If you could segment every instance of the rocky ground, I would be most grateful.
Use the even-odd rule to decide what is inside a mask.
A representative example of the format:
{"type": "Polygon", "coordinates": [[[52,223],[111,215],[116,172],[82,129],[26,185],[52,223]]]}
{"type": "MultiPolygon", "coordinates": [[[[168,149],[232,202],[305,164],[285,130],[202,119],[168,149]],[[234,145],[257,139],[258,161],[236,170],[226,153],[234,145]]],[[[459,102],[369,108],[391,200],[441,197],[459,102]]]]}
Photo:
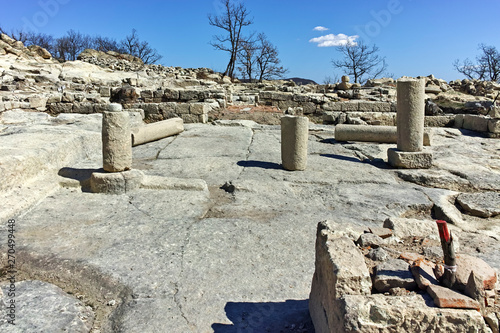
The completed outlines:
{"type": "MultiPolygon", "coordinates": [[[[149,176],[167,176],[173,185],[163,190],[140,189],[121,195],[90,194],[85,179],[102,166],[100,150],[100,115],[61,115],[55,119],[43,113],[3,112],[0,139],[3,152],[0,163],[6,181],[2,190],[2,220],[15,219],[17,281],[36,280],[18,283],[19,298],[16,327],[2,323],[2,332],[56,331],[64,327],[73,327],[75,332],[126,332],[314,332],[308,313],[308,300],[314,268],[314,249],[316,226],[319,221],[332,220],[359,234],[369,227],[382,226],[387,217],[413,217],[419,219],[445,218],[454,222],[453,231],[460,240],[462,253],[475,254],[499,271],[500,230],[499,215],[487,217],[472,216],[456,199],[462,192],[479,196],[476,204],[482,206],[484,193],[498,195],[500,188],[500,142],[468,131],[455,129],[433,129],[432,147],[435,165],[429,170],[393,170],[386,163],[386,150],[394,145],[370,143],[342,143],[334,140],[334,126],[311,125],[309,141],[308,169],[302,172],[283,171],[280,164],[280,132],[278,126],[257,124],[251,121],[219,121],[215,124],[191,124],[180,135],[134,147],[134,167],[149,176]]],[[[8,301],[7,246],[8,226],[3,222],[0,230],[4,302],[8,301]]]]}
{"type": "MultiPolygon", "coordinates": [[[[0,39],[0,181],[0,313],[9,313],[10,300],[16,299],[16,327],[7,323],[9,317],[0,317],[1,332],[287,332],[314,332],[307,305],[315,266],[315,243],[317,223],[328,219],[354,241],[369,228],[382,227],[388,218],[412,218],[416,221],[446,219],[460,243],[460,252],[480,257],[500,272],[500,141],[491,137],[500,134],[499,108],[490,108],[500,88],[497,83],[467,80],[447,82],[430,76],[426,77],[426,125],[437,126],[430,129],[434,166],[427,170],[394,170],[387,163],[387,149],[396,145],[335,141],[335,123],[395,125],[395,85],[393,79],[370,80],[363,88],[346,84],[297,86],[292,82],[278,81],[240,85],[210,70],[143,65],[138,59],[86,50],[79,61],[60,63],[38,47],[27,47],[2,35],[0,39]],[[133,148],[133,168],[147,175],[147,186],[121,195],[90,194],[88,177],[102,168],[100,113],[113,101],[121,103],[125,109],[143,113],[147,122],[180,116],[186,124],[183,133],[133,148]],[[312,121],[309,133],[308,167],[306,171],[291,172],[281,169],[279,118],[286,113],[307,115],[312,121]],[[14,295],[10,284],[13,274],[16,281],[14,295]],[[454,126],[481,130],[475,132],[454,126]]],[[[401,252],[413,249],[433,260],[440,255],[434,239],[405,237],[422,231],[417,228],[399,236],[402,242],[385,246],[394,259],[401,252]],[[425,253],[428,244],[435,250],[425,253]]],[[[368,263],[371,249],[363,247],[368,263]]]]}

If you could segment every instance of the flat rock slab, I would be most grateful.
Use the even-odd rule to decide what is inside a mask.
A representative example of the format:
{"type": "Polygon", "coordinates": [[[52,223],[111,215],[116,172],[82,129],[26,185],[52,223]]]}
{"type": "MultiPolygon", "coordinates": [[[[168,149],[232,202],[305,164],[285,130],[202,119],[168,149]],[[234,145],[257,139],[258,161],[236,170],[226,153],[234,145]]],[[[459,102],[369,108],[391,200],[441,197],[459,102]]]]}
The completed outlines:
{"type": "Polygon", "coordinates": [[[464,210],[471,215],[486,218],[498,215],[500,214],[500,193],[494,192],[483,192],[481,193],[462,193],[457,197],[457,201],[464,210]]]}
{"type": "Polygon", "coordinates": [[[480,310],[480,306],[478,302],[467,296],[445,287],[437,285],[431,285],[427,287],[427,291],[431,296],[438,307],[445,308],[470,309],[480,310]]]}
{"type": "Polygon", "coordinates": [[[376,266],[376,273],[374,281],[374,286],[377,291],[382,292],[386,292],[393,288],[404,288],[410,290],[416,289],[416,284],[412,274],[409,268],[409,264],[403,260],[397,259],[393,259],[384,262],[376,266]]]}
{"type": "Polygon", "coordinates": [[[349,295],[337,301],[334,319],[330,324],[330,332],[365,333],[422,332],[486,332],[487,328],[480,313],[476,310],[450,309],[434,307],[432,300],[428,295],[392,296],[390,297],[378,294],[369,296],[349,295]]]}
{"type": "MultiPolygon", "coordinates": [[[[30,281],[20,281],[15,284],[15,307],[15,325],[0,321],[0,332],[64,332],[87,333],[91,330],[94,320],[94,314],[91,308],[84,305],[81,301],[66,293],[58,287],[52,284],[36,280],[30,281]]],[[[5,285],[1,287],[4,294],[0,301],[9,305],[11,298],[8,298],[9,286],[5,285]]]]}
{"type": "Polygon", "coordinates": [[[472,271],[483,280],[484,288],[488,290],[494,289],[497,281],[497,275],[495,270],[488,264],[483,260],[479,258],[464,254],[459,254],[456,259],[457,265],[456,280],[457,286],[460,290],[464,290],[468,282],[470,274],[472,271]]]}
{"type": "Polygon", "coordinates": [[[439,283],[435,276],[434,272],[434,268],[435,264],[429,261],[425,260],[417,260],[411,267],[411,271],[414,277],[415,281],[420,289],[425,290],[431,285],[438,285],[439,283]]]}

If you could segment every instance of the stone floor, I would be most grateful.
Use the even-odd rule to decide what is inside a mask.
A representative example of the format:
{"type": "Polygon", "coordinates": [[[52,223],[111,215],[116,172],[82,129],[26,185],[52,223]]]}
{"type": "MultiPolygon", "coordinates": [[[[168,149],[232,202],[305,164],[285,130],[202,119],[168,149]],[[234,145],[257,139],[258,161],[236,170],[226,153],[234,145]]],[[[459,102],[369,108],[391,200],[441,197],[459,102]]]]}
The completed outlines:
{"type": "MultiPolygon", "coordinates": [[[[470,132],[453,129],[433,129],[434,167],[428,170],[392,170],[386,162],[387,149],[396,145],[364,143],[342,143],[334,141],[334,127],[313,124],[310,129],[308,167],[304,172],[287,172],[280,167],[280,127],[246,122],[220,122],[216,125],[189,124],[181,135],[134,147],[134,167],[147,175],[206,182],[206,187],[157,190],[139,189],[123,195],[89,194],[85,178],[102,166],[98,114],[90,117],[68,116],[63,121],[42,116],[11,113],[4,116],[0,125],[0,168],[6,181],[0,189],[3,222],[0,228],[1,267],[7,264],[7,218],[16,220],[16,280],[40,280],[59,287],[81,303],[80,307],[72,305],[68,321],[56,321],[62,310],[40,298],[49,288],[38,282],[31,286],[21,285],[32,298],[30,305],[19,305],[15,327],[0,320],[1,332],[22,332],[34,327],[42,331],[58,332],[63,327],[74,327],[73,332],[87,332],[90,325],[95,332],[314,332],[308,312],[308,300],[314,268],[314,246],[317,222],[328,219],[347,225],[358,233],[368,226],[381,226],[387,217],[431,218],[440,213],[455,222],[453,231],[460,237],[462,252],[472,252],[500,271],[500,217],[481,218],[462,214],[453,201],[460,192],[500,192],[500,140],[484,138],[470,132]],[[47,306],[54,312],[47,316],[47,306]]],[[[8,301],[8,274],[3,270],[0,275],[3,286],[3,303],[8,301]]]]}

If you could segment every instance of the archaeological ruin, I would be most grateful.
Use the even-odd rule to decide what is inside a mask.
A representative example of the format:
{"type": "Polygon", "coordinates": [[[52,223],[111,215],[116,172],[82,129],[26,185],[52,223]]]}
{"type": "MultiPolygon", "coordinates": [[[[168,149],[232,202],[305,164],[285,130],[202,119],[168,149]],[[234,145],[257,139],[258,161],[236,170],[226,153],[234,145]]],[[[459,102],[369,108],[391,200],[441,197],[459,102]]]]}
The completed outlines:
{"type": "Polygon", "coordinates": [[[0,218],[0,332],[320,332],[500,332],[500,100],[500,83],[465,79],[448,82],[431,76],[374,79],[361,86],[343,78],[339,84],[302,85],[282,80],[243,84],[206,68],[190,69],[144,64],[136,57],[87,49],[74,61],[58,62],[44,48],[25,46],[4,34],[0,35],[0,218]]]}

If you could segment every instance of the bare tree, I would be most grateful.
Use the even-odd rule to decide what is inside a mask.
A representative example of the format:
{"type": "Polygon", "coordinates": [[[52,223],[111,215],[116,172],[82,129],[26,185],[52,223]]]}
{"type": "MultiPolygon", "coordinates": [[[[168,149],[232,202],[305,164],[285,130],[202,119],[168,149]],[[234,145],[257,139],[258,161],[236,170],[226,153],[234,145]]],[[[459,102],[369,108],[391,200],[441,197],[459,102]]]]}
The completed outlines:
{"type": "Polygon", "coordinates": [[[54,49],[56,57],[63,61],[72,61],[76,60],[79,54],[86,49],[92,47],[92,38],[88,35],[84,35],[79,32],[75,32],[74,30],[69,30],[64,37],[58,38],[55,42],[54,49]]]}
{"type": "Polygon", "coordinates": [[[480,44],[478,48],[483,53],[476,57],[476,64],[467,58],[462,63],[457,59],[453,64],[454,68],[469,79],[474,79],[496,81],[500,81],[500,54],[494,46],[488,46],[484,44],[480,44]]]}
{"type": "Polygon", "coordinates": [[[116,40],[111,38],[99,36],[96,36],[92,38],[92,48],[99,51],[105,52],[112,51],[120,53],[123,53],[123,51],[116,40]]]}
{"type": "Polygon", "coordinates": [[[141,59],[145,64],[151,64],[155,63],[163,57],[157,52],[157,50],[151,47],[148,42],[144,41],[140,41],[136,29],[132,29],[132,34],[128,35],[120,42],[120,46],[122,50],[126,53],[130,54],[141,59]]]}
{"type": "Polygon", "coordinates": [[[281,61],[278,57],[278,50],[273,44],[269,42],[265,34],[264,33],[260,33],[257,38],[258,46],[258,52],[256,56],[257,72],[259,77],[258,79],[260,83],[263,79],[269,80],[275,78],[282,78],[287,71],[289,70],[279,65],[281,61]]]}
{"type": "Polygon", "coordinates": [[[241,66],[237,68],[241,73],[244,79],[248,79],[251,83],[254,78],[253,74],[254,74],[255,70],[256,58],[256,53],[258,49],[255,41],[251,40],[241,42],[241,48],[238,54],[238,59],[241,66]]]}
{"type": "Polygon", "coordinates": [[[376,45],[370,46],[366,45],[362,40],[358,42],[348,43],[344,45],[338,46],[338,50],[343,56],[343,58],[339,60],[332,60],[333,67],[341,69],[347,70],[348,74],[354,77],[354,83],[363,83],[368,79],[372,79],[381,75],[387,68],[385,57],[381,57],[377,54],[379,50],[376,45]]]}
{"type": "Polygon", "coordinates": [[[209,24],[227,31],[225,35],[217,35],[213,36],[214,41],[210,44],[217,50],[225,51],[230,54],[230,58],[224,74],[232,78],[234,77],[235,66],[238,58],[238,54],[242,46],[245,39],[242,35],[242,31],[243,27],[251,25],[254,21],[248,17],[249,13],[245,6],[241,3],[235,3],[231,0],[221,0],[221,4],[224,10],[224,12],[217,16],[209,15],[208,14],[209,24]]]}

